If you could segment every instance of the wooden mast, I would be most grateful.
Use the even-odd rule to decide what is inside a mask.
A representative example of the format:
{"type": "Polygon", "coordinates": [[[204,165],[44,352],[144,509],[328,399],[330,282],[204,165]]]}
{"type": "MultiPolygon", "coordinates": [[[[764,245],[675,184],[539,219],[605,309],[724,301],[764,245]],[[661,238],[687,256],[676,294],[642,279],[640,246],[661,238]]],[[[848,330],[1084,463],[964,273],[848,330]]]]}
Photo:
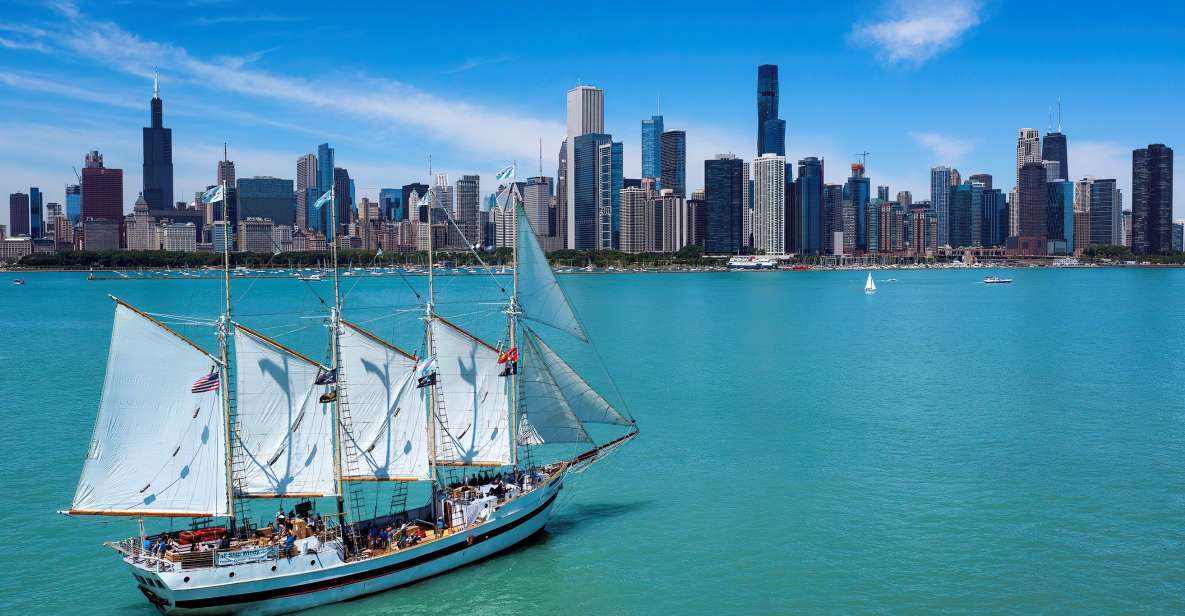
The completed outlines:
{"type": "MultiPolygon", "coordinates": [[[[218,331],[220,358],[220,385],[223,401],[225,444],[225,456],[228,508],[232,529],[237,523],[238,512],[235,507],[233,454],[234,438],[232,434],[233,424],[231,417],[232,412],[229,385],[230,371],[229,364],[228,337],[231,333],[232,309],[230,286],[229,231],[229,198],[225,174],[221,179],[221,198],[223,226],[224,288],[224,312],[218,331]]],[[[227,157],[224,143],[224,163],[227,157]]]]}
{"type": "MultiPolygon", "coordinates": [[[[512,232],[514,236],[512,247],[512,292],[507,312],[509,329],[509,352],[515,352],[517,341],[517,319],[519,314],[518,303],[518,254],[519,246],[518,211],[519,205],[514,199],[514,182],[516,178],[516,162],[512,162],[511,183],[508,187],[507,195],[511,205],[512,215],[512,232]]],[[[509,434],[511,440],[510,445],[510,459],[512,467],[517,475],[517,457],[518,437],[517,421],[518,417],[517,366],[517,358],[512,361],[508,361],[510,373],[509,434]]]]}
{"type": "MultiPolygon", "coordinates": [[[[338,325],[340,306],[340,293],[337,246],[340,231],[337,221],[337,198],[332,187],[330,187],[330,223],[329,228],[332,233],[331,248],[331,256],[333,273],[334,303],[330,314],[331,344],[331,374],[337,375],[338,365],[338,325]]],[[[333,399],[333,412],[335,428],[335,438],[337,445],[334,449],[334,474],[337,496],[336,502],[339,519],[344,524],[345,520],[344,503],[345,498],[344,493],[342,465],[342,451],[345,445],[340,410],[340,394],[333,399]]]]}
{"type": "MultiPolygon", "coordinates": [[[[431,365],[435,358],[434,346],[431,325],[434,318],[434,287],[433,278],[434,274],[432,210],[431,188],[428,188],[428,213],[427,217],[428,233],[427,251],[428,267],[428,296],[425,312],[425,334],[427,362],[431,365]]],[[[440,516],[437,506],[437,492],[436,425],[437,418],[436,403],[436,385],[434,378],[428,389],[429,402],[428,406],[428,436],[432,508],[434,521],[440,516]]]]}

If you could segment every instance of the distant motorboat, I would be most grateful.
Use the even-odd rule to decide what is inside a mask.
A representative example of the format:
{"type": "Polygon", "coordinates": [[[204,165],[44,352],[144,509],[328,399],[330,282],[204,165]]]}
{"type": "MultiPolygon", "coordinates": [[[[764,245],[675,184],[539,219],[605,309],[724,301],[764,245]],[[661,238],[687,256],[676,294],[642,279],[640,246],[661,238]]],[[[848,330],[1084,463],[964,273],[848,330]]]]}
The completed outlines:
{"type": "Polygon", "coordinates": [[[890,283],[896,283],[898,279],[894,278],[890,278],[885,281],[885,282],[890,283]]]}
{"type": "Polygon", "coordinates": [[[869,272],[866,281],[864,288],[864,292],[867,294],[874,294],[877,290],[871,272],[869,272]]]}
{"type": "Polygon", "coordinates": [[[983,283],[988,284],[1006,284],[1014,282],[1009,278],[1004,278],[992,275],[993,276],[987,276],[983,279],[983,283]]]}
{"type": "Polygon", "coordinates": [[[25,281],[22,279],[17,278],[13,280],[13,284],[16,285],[25,285],[25,281]]]}

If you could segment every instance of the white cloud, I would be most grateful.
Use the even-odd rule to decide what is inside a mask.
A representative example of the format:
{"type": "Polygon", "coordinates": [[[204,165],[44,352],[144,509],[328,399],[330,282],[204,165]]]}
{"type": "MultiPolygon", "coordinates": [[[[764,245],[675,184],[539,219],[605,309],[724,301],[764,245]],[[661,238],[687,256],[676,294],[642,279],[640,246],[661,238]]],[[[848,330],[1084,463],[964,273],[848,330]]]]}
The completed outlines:
{"type": "Polygon", "coordinates": [[[958,42],[959,37],[982,21],[979,0],[898,0],[891,4],[883,21],[855,25],[848,39],[855,44],[877,47],[885,60],[890,63],[901,62],[919,64],[952,47],[958,42]]]}
{"type": "Polygon", "coordinates": [[[911,132],[910,137],[920,145],[928,149],[935,158],[935,164],[954,165],[964,162],[964,157],[974,149],[975,143],[974,139],[964,139],[938,133],[924,132],[911,132]]]}
{"type": "Polygon", "coordinates": [[[38,42],[33,42],[31,43],[19,41],[4,37],[0,37],[0,47],[15,50],[29,50],[45,52],[48,51],[44,45],[38,42]]]}

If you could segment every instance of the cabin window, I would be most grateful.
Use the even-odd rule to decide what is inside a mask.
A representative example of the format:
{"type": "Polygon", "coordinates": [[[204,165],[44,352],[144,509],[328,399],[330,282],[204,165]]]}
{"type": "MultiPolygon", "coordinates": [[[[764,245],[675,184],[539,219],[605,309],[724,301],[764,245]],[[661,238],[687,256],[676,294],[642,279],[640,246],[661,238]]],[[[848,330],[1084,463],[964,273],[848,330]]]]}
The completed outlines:
{"type": "Polygon", "coordinates": [[[190,577],[188,576],[186,576],[183,578],[183,582],[187,583],[190,581],[190,577]]]}

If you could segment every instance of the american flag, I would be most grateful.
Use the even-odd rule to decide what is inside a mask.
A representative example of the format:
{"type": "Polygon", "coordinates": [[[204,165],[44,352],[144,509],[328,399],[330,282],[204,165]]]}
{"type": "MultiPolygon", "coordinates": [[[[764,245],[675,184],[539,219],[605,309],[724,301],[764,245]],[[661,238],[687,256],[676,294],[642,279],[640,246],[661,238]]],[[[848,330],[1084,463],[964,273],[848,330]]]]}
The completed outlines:
{"type": "Polygon", "coordinates": [[[219,372],[215,370],[201,377],[195,381],[191,388],[191,393],[200,393],[214,391],[219,388],[219,372]]]}

